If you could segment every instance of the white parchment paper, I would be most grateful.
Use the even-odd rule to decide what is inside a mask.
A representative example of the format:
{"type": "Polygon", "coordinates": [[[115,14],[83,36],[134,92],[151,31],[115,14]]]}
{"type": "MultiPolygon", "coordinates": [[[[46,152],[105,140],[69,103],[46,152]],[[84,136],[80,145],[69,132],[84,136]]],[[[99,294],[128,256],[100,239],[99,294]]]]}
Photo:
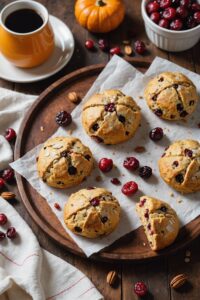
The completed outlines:
{"type": "MultiPolygon", "coordinates": [[[[42,145],[39,145],[18,160],[11,164],[14,169],[28,180],[31,185],[45,198],[60,221],[66,230],[87,256],[89,256],[108,246],[121,237],[140,226],[139,220],[135,212],[135,204],[141,195],[146,194],[162,199],[172,205],[176,210],[183,225],[189,222],[195,218],[200,214],[200,193],[195,193],[185,196],[173,190],[164,183],[160,177],[158,169],[157,162],[166,147],[175,140],[184,138],[199,139],[200,134],[200,130],[197,125],[200,121],[200,105],[187,123],[179,122],[170,122],[164,121],[155,116],[147,106],[145,100],[141,98],[145,85],[151,77],[163,71],[179,71],[187,75],[194,83],[197,87],[200,94],[200,76],[176,65],[160,58],[156,58],[147,72],[144,76],[133,67],[118,56],[114,56],[92,86],[83,100],[72,113],[73,121],[73,136],[80,138],[83,143],[90,147],[96,161],[95,168],[90,177],[77,187],[63,190],[59,190],[49,187],[38,178],[36,167],[36,157],[42,145]],[[87,136],[81,125],[81,112],[83,103],[94,93],[108,89],[115,89],[119,89],[128,95],[132,96],[138,103],[142,110],[142,122],[135,136],[129,141],[119,145],[111,146],[107,146],[97,143],[87,136]],[[108,236],[96,239],[88,239],[75,235],[67,229],[63,222],[63,212],[56,210],[53,206],[56,201],[63,207],[71,193],[88,186],[93,186],[104,187],[110,190],[119,200],[122,210],[122,215],[120,223],[117,229],[108,236]],[[131,172],[123,168],[123,161],[128,156],[134,156],[138,158],[141,166],[147,165],[152,167],[153,171],[153,176],[146,181],[139,177],[137,171],[131,172]],[[124,196],[121,192],[121,186],[115,186],[110,181],[112,177],[117,177],[123,184],[128,181],[133,180],[137,182],[139,186],[139,191],[134,195],[130,197],[124,196]],[[98,160],[103,157],[112,158],[116,167],[110,172],[106,174],[101,173],[97,166],[98,160]],[[149,139],[149,131],[155,127],[162,127],[166,136],[160,141],[155,143],[149,139]],[[145,146],[146,152],[138,154],[134,150],[136,146],[145,146]],[[100,175],[102,180],[97,182],[96,177],[100,175]]],[[[67,135],[66,130],[59,128],[55,135],[67,135]]]]}

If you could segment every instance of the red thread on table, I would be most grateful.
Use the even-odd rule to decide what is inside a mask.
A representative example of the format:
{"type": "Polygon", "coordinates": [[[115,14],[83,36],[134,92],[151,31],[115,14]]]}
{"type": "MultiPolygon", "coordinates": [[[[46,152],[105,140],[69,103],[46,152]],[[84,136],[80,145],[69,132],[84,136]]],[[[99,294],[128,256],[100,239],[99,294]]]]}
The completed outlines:
{"type": "Polygon", "coordinates": [[[80,297],[84,295],[91,290],[95,288],[96,287],[92,286],[90,288],[80,295],[78,296],[80,297]]]}
{"type": "Polygon", "coordinates": [[[38,256],[39,258],[39,255],[35,253],[28,256],[27,256],[21,264],[14,261],[10,258],[5,255],[5,254],[0,251],[0,254],[6,259],[17,266],[18,266],[22,267],[26,260],[34,256],[38,256]]]}
{"type": "Polygon", "coordinates": [[[82,279],[86,278],[86,276],[84,276],[81,278],[76,282],[67,288],[56,294],[47,298],[46,300],[50,300],[57,296],[58,296],[64,293],[79,283],[82,279]]]}

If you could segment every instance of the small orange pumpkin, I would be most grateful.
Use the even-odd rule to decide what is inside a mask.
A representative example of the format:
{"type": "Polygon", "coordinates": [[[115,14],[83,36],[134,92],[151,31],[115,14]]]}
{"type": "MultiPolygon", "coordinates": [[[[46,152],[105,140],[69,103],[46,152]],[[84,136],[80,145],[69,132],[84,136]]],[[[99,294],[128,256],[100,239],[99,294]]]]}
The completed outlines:
{"type": "Polygon", "coordinates": [[[121,22],[123,21],[125,13],[125,7],[122,0],[77,0],[75,6],[75,14],[76,18],[80,25],[88,29],[89,31],[97,33],[104,33],[109,32],[113,30],[118,27],[121,22]]]}

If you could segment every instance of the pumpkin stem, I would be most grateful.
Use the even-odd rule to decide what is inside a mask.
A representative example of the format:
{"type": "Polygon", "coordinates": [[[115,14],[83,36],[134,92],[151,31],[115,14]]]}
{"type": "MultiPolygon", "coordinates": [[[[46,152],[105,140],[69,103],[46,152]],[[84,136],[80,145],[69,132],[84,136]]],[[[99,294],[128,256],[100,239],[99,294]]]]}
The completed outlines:
{"type": "Polygon", "coordinates": [[[97,0],[96,4],[98,4],[96,5],[101,7],[106,5],[106,3],[102,0],[97,0]]]}

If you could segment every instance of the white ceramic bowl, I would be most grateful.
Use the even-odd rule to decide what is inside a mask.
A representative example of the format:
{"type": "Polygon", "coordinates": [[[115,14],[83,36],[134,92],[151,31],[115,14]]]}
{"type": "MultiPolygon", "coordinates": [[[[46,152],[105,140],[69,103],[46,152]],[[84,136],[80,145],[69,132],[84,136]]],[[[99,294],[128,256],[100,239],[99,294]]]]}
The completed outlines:
{"type": "Polygon", "coordinates": [[[152,43],[153,43],[158,47],[164,50],[175,52],[178,52],[186,50],[191,48],[192,47],[199,41],[200,37],[200,25],[194,28],[188,30],[176,31],[171,30],[163,28],[159,26],[151,20],[147,14],[146,9],[146,4],[150,1],[146,0],[142,0],[141,8],[142,12],[142,16],[144,20],[146,32],[148,37],[152,43]]]}

